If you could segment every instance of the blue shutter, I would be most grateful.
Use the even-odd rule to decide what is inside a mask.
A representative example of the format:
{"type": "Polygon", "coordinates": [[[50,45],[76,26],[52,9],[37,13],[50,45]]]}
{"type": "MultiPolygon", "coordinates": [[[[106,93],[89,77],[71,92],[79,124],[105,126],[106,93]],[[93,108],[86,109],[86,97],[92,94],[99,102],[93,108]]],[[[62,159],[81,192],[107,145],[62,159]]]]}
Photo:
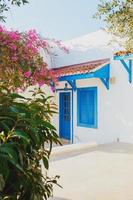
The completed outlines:
{"type": "Polygon", "coordinates": [[[77,99],[78,121],[78,126],[90,127],[95,128],[97,127],[97,89],[96,87],[92,87],[90,88],[82,88],[78,89],[77,99]]]}

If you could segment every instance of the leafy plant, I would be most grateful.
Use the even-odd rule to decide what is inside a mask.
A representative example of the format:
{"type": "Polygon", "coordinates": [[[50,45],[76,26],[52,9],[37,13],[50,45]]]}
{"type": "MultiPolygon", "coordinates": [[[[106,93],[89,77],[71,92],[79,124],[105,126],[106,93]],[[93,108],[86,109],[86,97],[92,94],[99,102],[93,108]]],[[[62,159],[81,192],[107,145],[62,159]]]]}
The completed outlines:
{"type": "Polygon", "coordinates": [[[133,52],[133,0],[105,0],[103,1],[101,0],[101,2],[98,6],[98,10],[95,16],[96,17],[101,19],[102,18],[106,23],[106,24],[108,31],[121,38],[121,43],[128,52],[129,50],[133,52]]]}
{"type": "Polygon", "coordinates": [[[40,89],[32,91],[32,98],[26,98],[16,93],[12,93],[6,88],[0,85],[0,200],[40,200],[47,199],[52,195],[53,189],[53,184],[57,184],[58,175],[53,178],[47,176],[47,171],[49,167],[49,158],[53,142],[54,143],[59,144],[58,136],[55,128],[50,121],[53,113],[56,113],[56,106],[52,102],[52,97],[47,97],[40,89]],[[46,171],[46,175],[43,176],[41,170],[41,162],[44,166],[46,171]],[[49,150],[46,145],[46,144],[50,144],[49,150]]]}
{"type": "Polygon", "coordinates": [[[4,13],[10,10],[10,6],[13,5],[19,6],[19,7],[23,4],[24,5],[30,2],[27,0],[8,0],[8,2],[7,2],[4,0],[0,0],[0,20],[1,22],[5,22],[6,16],[5,18],[4,13]]]}

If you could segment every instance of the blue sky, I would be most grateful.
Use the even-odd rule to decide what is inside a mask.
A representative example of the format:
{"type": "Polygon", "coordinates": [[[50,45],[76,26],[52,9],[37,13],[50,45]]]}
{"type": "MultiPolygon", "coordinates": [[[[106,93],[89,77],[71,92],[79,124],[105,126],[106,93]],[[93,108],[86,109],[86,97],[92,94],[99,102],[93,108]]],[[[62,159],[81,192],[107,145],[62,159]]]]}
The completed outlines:
{"type": "Polygon", "coordinates": [[[92,18],[93,14],[96,12],[98,3],[101,1],[99,0],[29,0],[30,2],[29,4],[24,6],[20,8],[13,7],[9,13],[8,11],[7,17],[6,26],[9,27],[22,31],[23,31],[35,28],[39,33],[45,37],[56,38],[56,39],[67,40],[95,31],[104,26],[104,24],[102,21],[98,20],[92,18]]]}

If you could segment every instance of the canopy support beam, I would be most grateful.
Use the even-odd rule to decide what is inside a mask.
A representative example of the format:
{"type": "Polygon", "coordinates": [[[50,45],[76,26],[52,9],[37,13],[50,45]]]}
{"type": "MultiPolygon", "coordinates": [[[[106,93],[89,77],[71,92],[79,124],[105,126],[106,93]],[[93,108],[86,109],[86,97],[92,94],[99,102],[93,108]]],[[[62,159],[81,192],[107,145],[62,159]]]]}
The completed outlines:
{"type": "Polygon", "coordinates": [[[109,78],[100,78],[102,82],[109,91],[109,78]]]}
{"type": "Polygon", "coordinates": [[[132,60],[128,60],[128,63],[126,62],[122,59],[123,60],[120,60],[126,70],[128,74],[128,80],[131,84],[132,82],[132,60]]]}
{"type": "Polygon", "coordinates": [[[119,60],[121,62],[125,69],[128,74],[128,79],[129,83],[132,83],[132,70],[133,64],[132,60],[133,58],[133,54],[129,54],[125,55],[121,55],[123,56],[118,55],[114,56],[114,60],[119,60]],[[127,61],[128,62],[125,61],[126,59],[127,61]]]}
{"type": "Polygon", "coordinates": [[[67,80],[67,81],[74,91],[76,91],[76,80],[67,80]]]}

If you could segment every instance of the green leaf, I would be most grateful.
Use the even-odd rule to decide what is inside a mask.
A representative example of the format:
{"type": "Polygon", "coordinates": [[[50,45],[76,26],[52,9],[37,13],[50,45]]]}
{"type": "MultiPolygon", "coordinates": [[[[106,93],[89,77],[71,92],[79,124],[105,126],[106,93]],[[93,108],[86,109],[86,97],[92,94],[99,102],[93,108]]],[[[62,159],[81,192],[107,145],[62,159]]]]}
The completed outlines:
{"type": "Polygon", "coordinates": [[[3,130],[4,131],[8,131],[6,132],[10,131],[10,127],[6,124],[7,123],[2,121],[1,120],[0,125],[3,130]]]}
{"type": "Polygon", "coordinates": [[[56,129],[50,122],[44,121],[43,124],[44,125],[48,128],[53,130],[57,130],[56,129]]]}
{"type": "Polygon", "coordinates": [[[43,157],[43,162],[44,166],[48,171],[49,167],[49,162],[47,157],[43,157]]]}
{"type": "Polygon", "coordinates": [[[23,131],[19,130],[15,130],[13,133],[13,138],[15,136],[19,138],[19,139],[23,139],[26,143],[30,143],[30,138],[27,133],[26,133],[23,131]]]}
{"type": "Polygon", "coordinates": [[[4,144],[0,145],[0,156],[4,156],[2,157],[7,158],[7,160],[13,164],[16,168],[23,172],[24,172],[22,168],[19,164],[18,162],[19,158],[18,159],[17,152],[15,150],[13,145],[11,144],[4,144]]]}
{"type": "Polygon", "coordinates": [[[11,95],[10,93],[10,97],[13,99],[26,99],[24,100],[28,99],[23,96],[16,93],[12,93],[11,95]]]}
{"type": "Polygon", "coordinates": [[[8,164],[7,159],[0,157],[1,164],[0,165],[0,174],[2,174],[4,179],[6,180],[8,178],[9,172],[8,164]]]}
{"type": "Polygon", "coordinates": [[[4,178],[2,174],[0,174],[0,192],[2,192],[4,188],[5,184],[4,178]]]}

